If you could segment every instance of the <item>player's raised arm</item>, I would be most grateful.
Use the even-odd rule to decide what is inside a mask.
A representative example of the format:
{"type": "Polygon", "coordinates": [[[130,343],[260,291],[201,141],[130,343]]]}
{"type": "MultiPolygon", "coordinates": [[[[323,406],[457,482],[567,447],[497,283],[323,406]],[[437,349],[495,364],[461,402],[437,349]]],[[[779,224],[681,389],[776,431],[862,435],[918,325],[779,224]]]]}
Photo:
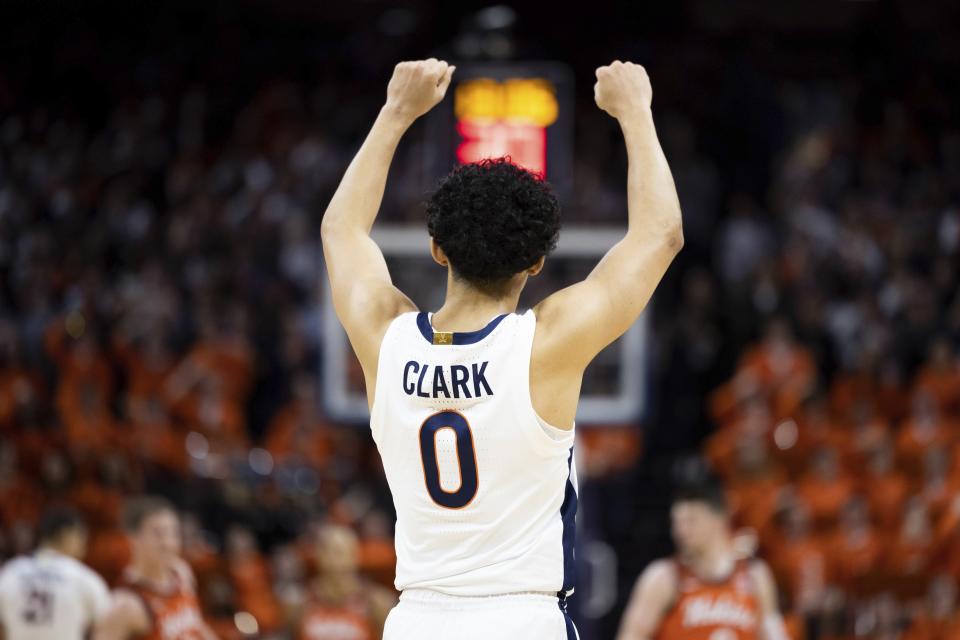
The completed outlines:
{"type": "Polygon", "coordinates": [[[582,370],[605,347],[625,332],[640,315],[671,262],[683,245],[680,207],[672,176],[656,135],[651,112],[652,91],[646,71],[639,65],[617,61],[596,71],[595,99],[599,107],[618,120],[626,142],[628,158],[628,226],[625,236],[604,257],[585,280],[551,295],[535,308],[538,318],[538,353],[557,354],[549,368],[560,367],[568,371],[582,370]]]}
{"type": "Polygon", "coordinates": [[[425,61],[403,62],[397,65],[387,88],[387,99],[366,139],[348,168],[325,213],[321,226],[322,244],[336,312],[348,335],[369,380],[376,367],[379,344],[390,320],[402,312],[415,309],[410,300],[393,286],[383,255],[369,235],[381,204],[389,167],[401,137],[414,121],[443,99],[455,68],[433,58],[425,61]]]}

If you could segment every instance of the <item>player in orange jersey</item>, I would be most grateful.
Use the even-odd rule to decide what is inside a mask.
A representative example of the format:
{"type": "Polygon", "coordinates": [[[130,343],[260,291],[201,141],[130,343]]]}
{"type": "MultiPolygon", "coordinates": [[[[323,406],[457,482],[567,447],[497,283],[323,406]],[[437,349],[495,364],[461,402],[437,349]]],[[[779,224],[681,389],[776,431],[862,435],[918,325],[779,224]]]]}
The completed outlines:
{"type": "Polygon", "coordinates": [[[311,586],[309,598],[298,624],[298,639],[303,640],[374,640],[381,637],[387,615],[396,602],[394,595],[382,587],[370,583],[361,577],[358,568],[358,539],[352,530],[343,526],[326,525],[317,533],[316,554],[319,574],[311,586]]]}
{"type": "Polygon", "coordinates": [[[154,497],[144,497],[135,500],[128,505],[124,515],[124,526],[130,539],[132,561],[124,574],[121,586],[115,590],[111,607],[97,626],[94,640],[218,640],[202,618],[191,570],[180,556],[181,542],[179,518],[173,506],[165,499],[154,497]]]}
{"type": "Polygon", "coordinates": [[[679,553],[674,557],[653,562],[643,573],[637,583],[621,623],[618,640],[785,640],[787,636],[778,610],[775,585],[770,571],[763,561],[745,558],[737,551],[731,530],[728,510],[721,486],[711,480],[685,485],[675,497],[671,513],[673,535],[679,553]]]}

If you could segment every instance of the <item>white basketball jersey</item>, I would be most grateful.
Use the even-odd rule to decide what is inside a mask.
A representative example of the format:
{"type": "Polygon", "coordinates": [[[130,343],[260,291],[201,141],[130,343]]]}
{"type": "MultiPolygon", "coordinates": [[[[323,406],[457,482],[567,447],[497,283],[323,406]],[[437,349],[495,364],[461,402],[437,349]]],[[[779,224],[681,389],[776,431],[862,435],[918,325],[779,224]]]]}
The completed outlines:
{"type": "Polygon", "coordinates": [[[6,640],[82,640],[96,618],[105,612],[109,605],[109,592],[102,578],[77,560],[53,551],[42,550],[31,556],[22,556],[9,561],[0,572],[0,620],[6,632],[6,640]]]}
{"type": "Polygon", "coordinates": [[[397,589],[430,589],[451,595],[472,596],[532,591],[568,594],[573,590],[574,519],[577,506],[575,465],[573,459],[574,430],[564,431],[546,425],[535,413],[530,398],[529,368],[536,318],[530,311],[496,317],[481,331],[453,333],[433,332],[430,314],[413,312],[401,315],[390,324],[381,345],[371,422],[372,434],[380,453],[396,509],[397,589]]]}

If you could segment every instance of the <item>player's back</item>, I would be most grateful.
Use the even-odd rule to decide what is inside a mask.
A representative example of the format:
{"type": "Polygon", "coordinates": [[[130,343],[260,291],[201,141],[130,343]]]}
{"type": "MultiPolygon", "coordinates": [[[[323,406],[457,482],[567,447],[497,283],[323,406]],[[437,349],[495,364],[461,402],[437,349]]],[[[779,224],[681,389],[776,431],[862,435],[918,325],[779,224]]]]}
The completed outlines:
{"type": "Polygon", "coordinates": [[[6,640],[81,640],[95,620],[109,606],[109,594],[105,583],[96,573],[75,559],[53,551],[42,550],[31,556],[22,556],[9,561],[0,572],[0,615],[6,634],[6,640]]]}
{"type": "Polygon", "coordinates": [[[465,333],[433,332],[430,313],[405,313],[394,320],[386,331],[380,351],[371,425],[396,506],[397,589],[427,589],[455,596],[476,596],[522,592],[569,593],[573,587],[573,550],[576,480],[573,459],[573,430],[560,430],[545,424],[537,415],[530,400],[529,367],[536,317],[532,311],[495,317],[483,330],[465,333]]]}

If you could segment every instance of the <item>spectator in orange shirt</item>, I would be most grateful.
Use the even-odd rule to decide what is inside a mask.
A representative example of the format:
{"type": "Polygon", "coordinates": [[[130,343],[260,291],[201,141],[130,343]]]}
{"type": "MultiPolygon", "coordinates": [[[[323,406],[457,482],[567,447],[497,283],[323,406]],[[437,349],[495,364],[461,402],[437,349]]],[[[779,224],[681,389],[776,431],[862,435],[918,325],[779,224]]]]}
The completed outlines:
{"type": "Polygon", "coordinates": [[[76,413],[83,399],[79,397],[83,392],[96,398],[99,403],[98,409],[106,410],[114,392],[114,382],[111,368],[93,334],[92,328],[85,328],[77,339],[68,339],[62,321],[56,321],[47,329],[46,342],[47,352],[58,368],[57,406],[62,416],[76,413]]]}
{"type": "Polygon", "coordinates": [[[248,444],[244,414],[241,407],[224,392],[221,382],[218,378],[206,378],[200,381],[196,393],[181,403],[179,415],[185,422],[188,429],[202,434],[209,440],[211,449],[220,452],[230,453],[246,448],[248,444]]]}
{"type": "Polygon", "coordinates": [[[353,640],[374,640],[381,637],[386,617],[395,602],[394,593],[365,581],[358,572],[357,559],[358,541],[352,529],[335,525],[325,525],[319,532],[316,542],[316,558],[319,574],[311,586],[307,603],[299,618],[295,631],[297,640],[337,640],[344,637],[353,640]]]}
{"type": "Polygon", "coordinates": [[[736,467],[727,483],[727,490],[730,500],[731,512],[738,523],[752,528],[761,533],[765,531],[771,523],[780,499],[781,492],[786,482],[785,474],[771,459],[766,441],[756,437],[742,439],[737,448],[736,467]]]}
{"type": "Polygon", "coordinates": [[[15,418],[20,408],[24,405],[36,402],[41,390],[40,380],[23,365],[20,358],[17,337],[13,326],[8,323],[0,321],[0,431],[7,430],[13,427],[15,418]]]}
{"type": "Polygon", "coordinates": [[[247,611],[255,617],[260,629],[268,632],[277,629],[281,622],[281,613],[273,594],[271,578],[267,564],[257,547],[257,543],[251,531],[244,527],[235,524],[228,531],[226,537],[226,551],[228,572],[235,592],[236,602],[239,609],[247,611]]]}
{"type": "Polygon", "coordinates": [[[175,367],[174,357],[167,345],[165,337],[159,330],[146,332],[140,345],[135,345],[124,342],[119,337],[115,342],[114,349],[127,374],[126,387],[127,403],[134,405],[156,399],[163,399],[165,382],[175,367]]]}
{"type": "Polygon", "coordinates": [[[185,434],[172,421],[165,406],[159,397],[151,395],[131,400],[128,406],[128,414],[129,423],[124,434],[124,447],[136,460],[144,462],[152,472],[159,471],[178,476],[186,475],[190,471],[185,445],[185,434]]]}
{"type": "Polygon", "coordinates": [[[932,447],[926,451],[924,455],[923,482],[920,488],[919,493],[933,519],[939,519],[948,507],[955,496],[960,495],[960,474],[951,472],[951,450],[937,447],[932,447]]]}
{"type": "Polygon", "coordinates": [[[19,469],[17,450],[12,444],[0,442],[0,519],[5,529],[10,529],[19,521],[32,527],[37,523],[42,505],[42,495],[35,483],[19,469]]]}
{"type": "Polygon", "coordinates": [[[735,457],[738,444],[741,440],[754,438],[764,439],[769,438],[772,425],[771,417],[765,402],[757,398],[753,398],[745,406],[741,418],[733,422],[724,424],[711,435],[705,444],[705,455],[713,468],[717,470],[722,477],[727,478],[731,477],[734,472],[736,461],[735,457]]]}
{"type": "Polygon", "coordinates": [[[273,456],[278,465],[304,463],[316,467],[323,467],[333,450],[334,442],[332,425],[327,422],[319,411],[319,404],[316,392],[316,379],[302,372],[293,381],[293,397],[290,403],[280,410],[270,424],[266,438],[265,447],[273,456]]]}
{"type": "Polygon", "coordinates": [[[886,554],[887,567],[895,574],[902,575],[915,575],[920,574],[928,568],[934,540],[928,513],[925,504],[921,499],[914,497],[909,500],[905,508],[900,529],[891,541],[886,554]]]}
{"type": "Polygon", "coordinates": [[[928,395],[934,402],[938,412],[942,415],[951,414],[955,415],[960,414],[960,366],[957,355],[948,340],[942,336],[933,341],[930,346],[928,359],[917,375],[914,388],[915,393],[922,393],[928,395]]]}
{"type": "Polygon", "coordinates": [[[837,423],[830,414],[828,405],[824,397],[817,394],[806,399],[796,421],[798,426],[798,439],[793,451],[793,455],[808,458],[816,457],[818,449],[826,448],[835,451],[838,457],[838,464],[849,458],[849,452],[852,448],[852,433],[845,425],[837,423]]]}
{"type": "Polygon", "coordinates": [[[805,617],[821,610],[825,603],[827,578],[826,558],[821,541],[812,535],[810,528],[810,517],[806,507],[801,501],[789,500],[779,515],[779,535],[770,538],[773,542],[774,565],[789,593],[793,611],[805,617]]]}
{"type": "Polygon", "coordinates": [[[204,380],[215,383],[230,401],[240,403],[245,401],[252,382],[253,370],[253,354],[246,335],[246,322],[245,313],[240,306],[234,306],[219,320],[211,308],[203,307],[198,310],[198,338],[183,360],[170,375],[165,385],[165,391],[174,403],[178,403],[195,391],[200,381],[204,380]]]}
{"type": "Polygon", "coordinates": [[[827,447],[821,447],[814,452],[810,464],[809,471],[797,482],[797,494],[809,509],[812,517],[818,527],[828,527],[835,523],[841,511],[853,495],[854,486],[852,481],[840,468],[838,455],[835,449],[827,447]]]}
{"type": "Polygon", "coordinates": [[[384,512],[378,509],[372,509],[362,519],[360,525],[360,540],[358,550],[358,566],[364,574],[392,591],[396,572],[396,554],[391,521],[384,512]]]}
{"type": "Polygon", "coordinates": [[[960,612],[957,601],[957,586],[955,578],[942,573],[930,582],[925,604],[904,634],[902,640],[960,640],[960,612]]]}
{"type": "Polygon", "coordinates": [[[782,419],[798,408],[800,400],[807,395],[815,379],[816,370],[813,358],[809,351],[797,343],[787,321],[782,318],[775,318],[768,323],[763,341],[747,350],[741,360],[740,368],[753,374],[760,382],[761,387],[770,395],[776,419],[782,419]]]}
{"type": "Polygon", "coordinates": [[[870,453],[866,468],[866,473],[862,480],[862,486],[867,498],[871,512],[881,527],[890,527],[899,522],[910,487],[907,478],[895,468],[893,450],[888,441],[879,445],[870,453]]]}
{"type": "Polygon", "coordinates": [[[114,419],[109,407],[109,398],[103,396],[103,388],[93,380],[81,380],[74,383],[72,387],[66,387],[62,384],[59,406],[60,418],[65,428],[65,433],[71,456],[75,458],[92,458],[118,445],[119,434],[115,427],[114,419]]]}
{"type": "Polygon", "coordinates": [[[282,614],[285,628],[294,628],[298,621],[298,617],[302,611],[306,600],[307,571],[300,554],[295,544],[280,544],[273,547],[271,554],[271,573],[273,577],[274,593],[282,614]]]}
{"type": "Polygon", "coordinates": [[[896,359],[891,357],[881,363],[878,373],[878,384],[876,398],[878,411],[885,419],[894,424],[899,423],[906,415],[909,410],[910,400],[902,366],[896,359]]]}
{"type": "Polygon", "coordinates": [[[872,404],[876,395],[877,387],[874,373],[876,364],[873,354],[866,350],[862,350],[853,370],[845,371],[838,371],[833,377],[830,387],[830,407],[833,414],[844,420],[854,420],[857,407],[866,404],[872,404]]]}
{"type": "Polygon", "coordinates": [[[877,565],[882,553],[882,543],[871,524],[866,501],[859,496],[851,499],[843,508],[841,520],[835,533],[829,538],[827,556],[829,564],[828,572],[831,582],[843,588],[849,588],[859,578],[865,575],[877,565]]]}
{"type": "Polygon", "coordinates": [[[935,447],[940,448],[950,447],[955,439],[946,427],[937,410],[936,402],[928,393],[918,392],[913,398],[911,417],[901,427],[897,440],[897,453],[901,466],[912,476],[919,477],[923,466],[923,458],[927,449],[935,447]]]}
{"type": "Polygon", "coordinates": [[[853,422],[844,461],[848,468],[858,468],[868,463],[875,449],[882,446],[892,447],[892,437],[889,423],[882,417],[876,413],[874,405],[868,401],[858,405],[853,411],[853,422]]]}
{"type": "Polygon", "coordinates": [[[220,566],[220,559],[213,544],[207,537],[207,533],[203,528],[199,519],[195,514],[184,512],[181,517],[181,527],[183,543],[183,558],[188,562],[196,577],[199,585],[204,585],[206,581],[220,566]]]}

